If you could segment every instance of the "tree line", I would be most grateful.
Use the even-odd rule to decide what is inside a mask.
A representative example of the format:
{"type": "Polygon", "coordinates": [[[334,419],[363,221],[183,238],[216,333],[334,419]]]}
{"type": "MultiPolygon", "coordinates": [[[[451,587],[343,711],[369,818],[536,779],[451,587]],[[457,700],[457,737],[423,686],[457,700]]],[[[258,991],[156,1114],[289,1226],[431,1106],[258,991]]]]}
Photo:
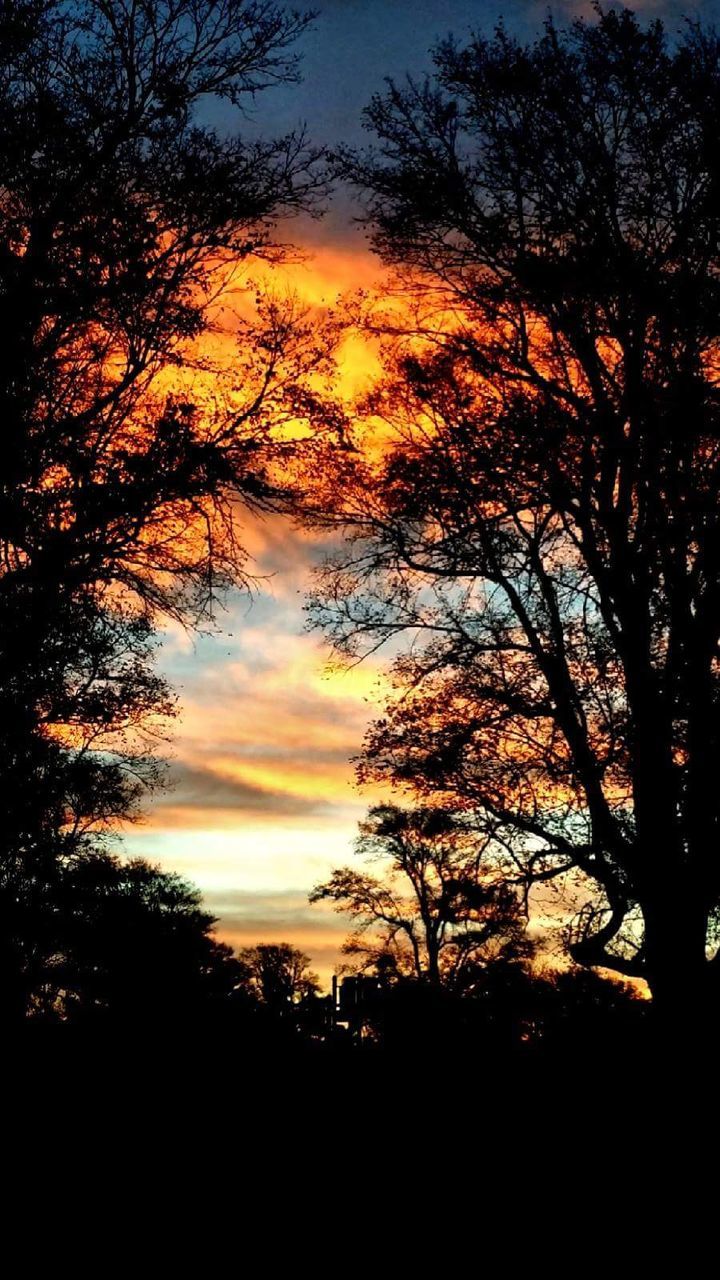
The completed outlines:
{"type": "MultiPolygon", "coordinates": [[[[234,950],[215,936],[216,919],[203,906],[200,892],[180,876],[144,861],[94,852],[61,869],[50,894],[41,883],[30,887],[17,915],[23,949],[31,932],[34,942],[33,963],[25,969],[25,1029],[31,1046],[63,1032],[70,1047],[91,1040],[125,1047],[193,1046],[198,1035],[209,1052],[240,1048],[251,1055],[285,1053],[327,1057],[453,1053],[492,1062],[524,1056],[531,1062],[552,1062],[559,1053],[603,1055],[642,1044],[646,1005],[631,989],[577,968],[560,971],[533,967],[519,911],[486,912],[471,947],[467,933],[459,944],[444,939],[435,962],[432,945],[442,919],[449,930],[455,915],[437,904],[431,925],[421,906],[377,885],[371,895],[367,876],[348,908],[362,926],[379,923],[374,900],[382,898],[381,930],[358,964],[358,941],[351,937],[344,951],[353,961],[332,994],[323,991],[306,954],[290,943],[259,943],[234,950]],[[400,911],[403,931],[415,941],[408,954],[395,936],[400,911]],[[456,947],[466,959],[460,973],[456,947]]],[[[337,893],[337,876],[315,896],[337,893]]]]}
{"type": "Polygon", "coordinates": [[[162,975],[188,919],[198,951],[177,991],[222,989],[236,963],[215,940],[194,892],[145,864],[117,861],[106,842],[163,780],[159,748],[174,713],[174,695],[152,666],[158,626],[169,616],[190,627],[210,621],[218,595],[249,580],[238,511],[277,510],[337,535],[338,553],[322,568],[309,610],[339,652],[353,656],[395,640],[394,692],[361,751],[360,777],[393,785],[402,802],[371,811],[360,835],[360,855],[380,858],[379,872],[342,868],[314,892],[354,918],[349,959],[381,988],[479,1000],[491,974],[527,974],[531,956],[526,914],[543,889],[556,889],[567,961],[649,984],[656,1020],[670,1039],[698,1040],[716,1017],[720,896],[718,825],[720,578],[717,361],[718,335],[720,45],[714,31],[689,22],[678,38],[622,9],[603,10],[523,44],[504,29],[435,47],[433,76],[388,85],[365,112],[373,146],[325,155],[299,132],[266,141],[242,129],[244,106],[298,76],[296,49],[313,18],[262,0],[20,0],[0,14],[0,309],[3,319],[0,377],[4,448],[0,482],[0,1015],[7,1024],[93,1007],[92,974],[112,970],[91,948],[125,948],[168,990],[162,975]],[[277,221],[318,210],[332,180],[355,187],[375,250],[391,273],[382,296],[350,304],[334,329],[267,295],[240,321],[233,368],[214,366],[202,347],[226,284],[250,261],[283,259],[277,221]],[[339,325],[358,325],[379,350],[384,373],[363,402],[350,406],[331,394],[332,342],[339,325]],[[131,919],[150,921],[157,904],[163,927],[144,951],[131,919]],[[381,422],[384,449],[365,449],[369,423],[381,422]],[[223,131],[207,122],[221,103],[223,131]]]}

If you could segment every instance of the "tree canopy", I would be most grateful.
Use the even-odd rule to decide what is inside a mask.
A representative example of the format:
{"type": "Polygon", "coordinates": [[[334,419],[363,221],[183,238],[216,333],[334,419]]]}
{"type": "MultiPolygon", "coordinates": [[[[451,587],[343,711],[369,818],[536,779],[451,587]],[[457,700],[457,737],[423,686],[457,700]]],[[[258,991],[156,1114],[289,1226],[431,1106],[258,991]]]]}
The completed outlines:
{"type": "Polygon", "coordinates": [[[238,956],[243,986],[274,1016],[284,1020],[296,1018],[299,1007],[316,996],[319,990],[317,976],[310,968],[310,958],[298,948],[288,943],[260,943],[240,949],[238,956]]]}
{"type": "MultiPolygon", "coordinates": [[[[180,1029],[232,996],[243,974],[229,947],[214,938],[215,917],[203,909],[199,891],[181,878],[141,859],[123,861],[106,853],[93,852],[65,863],[49,862],[43,878],[34,867],[15,888],[19,898],[13,918],[14,930],[3,929],[3,947],[6,953],[14,944],[22,963],[4,967],[4,975],[20,972],[15,997],[33,1019],[74,1025],[147,1028],[174,1023],[180,1029]]],[[[0,888],[3,899],[12,887],[3,882],[0,888]]]]}
{"type": "Polygon", "coordinates": [[[525,929],[526,922],[518,893],[499,880],[497,866],[492,863],[490,839],[460,815],[433,806],[411,811],[395,805],[374,806],[361,826],[356,851],[365,866],[377,866],[378,874],[348,866],[335,870],[329,880],[315,887],[310,901],[329,900],[355,923],[356,929],[342,948],[358,969],[381,974],[385,980],[408,978],[459,994],[468,994],[489,965],[526,961],[533,950],[525,929]]]}
{"type": "Polygon", "coordinates": [[[62,578],[63,587],[120,582],[143,600],[173,610],[202,606],[216,574],[237,574],[238,561],[212,514],[230,490],[256,501],[263,497],[268,425],[264,395],[278,402],[273,377],[283,359],[291,361],[292,331],[271,306],[255,351],[243,334],[247,360],[238,359],[233,407],[204,413],[193,401],[154,390],[158,373],[195,357],[188,343],[209,328],[212,302],[228,271],[250,257],[274,253],[270,231],[276,218],[306,207],[319,183],[303,136],[264,141],[231,128],[221,134],[202,121],[213,98],[224,99],[240,121],[243,102],[297,73],[289,47],[309,20],[266,3],[171,1],[159,4],[85,0],[80,4],[30,3],[5,6],[0,83],[3,104],[0,296],[5,332],[0,383],[7,440],[3,484],[3,599],[41,581],[46,593],[62,578]]]}

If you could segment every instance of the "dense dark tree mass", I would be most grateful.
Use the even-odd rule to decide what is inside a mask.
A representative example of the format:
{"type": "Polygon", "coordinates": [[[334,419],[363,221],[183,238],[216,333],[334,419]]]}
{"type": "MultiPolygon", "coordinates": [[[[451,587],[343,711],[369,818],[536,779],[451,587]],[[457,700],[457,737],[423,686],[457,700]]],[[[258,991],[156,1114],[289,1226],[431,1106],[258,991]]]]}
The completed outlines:
{"type": "Polygon", "coordinates": [[[202,909],[199,892],[180,878],[138,859],[125,863],[107,854],[92,854],[68,866],[55,867],[55,880],[35,881],[24,932],[38,941],[24,975],[30,1015],[98,1027],[109,1024],[147,1027],[192,1021],[199,1013],[229,997],[238,986],[242,974],[230,948],[213,938],[214,917],[202,909]]]}

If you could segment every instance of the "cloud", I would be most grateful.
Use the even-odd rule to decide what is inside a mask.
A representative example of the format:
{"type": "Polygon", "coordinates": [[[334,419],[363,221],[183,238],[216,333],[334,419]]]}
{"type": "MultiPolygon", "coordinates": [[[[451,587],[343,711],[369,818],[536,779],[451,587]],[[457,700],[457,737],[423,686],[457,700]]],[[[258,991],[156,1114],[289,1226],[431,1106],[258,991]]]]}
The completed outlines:
{"type": "Polygon", "coordinates": [[[315,800],[279,790],[253,785],[241,777],[219,773],[209,767],[177,761],[171,768],[170,777],[171,790],[163,794],[156,803],[156,809],[171,808],[177,810],[199,810],[203,813],[216,810],[230,810],[237,816],[252,814],[304,816],[318,811],[319,806],[315,800]]]}
{"type": "Polygon", "coordinates": [[[291,889],[272,892],[263,891],[251,892],[232,890],[221,890],[211,895],[212,909],[222,916],[227,926],[239,929],[250,925],[253,930],[264,927],[274,932],[289,926],[298,927],[304,930],[346,934],[349,922],[342,920],[322,904],[310,905],[306,891],[291,889]]]}
{"type": "Polygon", "coordinates": [[[172,646],[164,668],[174,684],[181,687],[182,711],[177,727],[175,775],[180,787],[164,806],[201,803],[202,786],[208,786],[208,807],[263,808],[263,797],[268,796],[268,807],[279,811],[283,806],[280,796],[305,798],[313,809],[319,804],[348,803],[354,780],[350,757],[359,750],[367,723],[379,708],[382,689],[381,668],[371,663],[345,671],[328,669],[326,651],[315,639],[296,633],[303,622],[299,600],[289,609],[274,601],[263,600],[258,617],[230,618],[231,632],[215,639],[202,639],[191,653],[172,646]]]}

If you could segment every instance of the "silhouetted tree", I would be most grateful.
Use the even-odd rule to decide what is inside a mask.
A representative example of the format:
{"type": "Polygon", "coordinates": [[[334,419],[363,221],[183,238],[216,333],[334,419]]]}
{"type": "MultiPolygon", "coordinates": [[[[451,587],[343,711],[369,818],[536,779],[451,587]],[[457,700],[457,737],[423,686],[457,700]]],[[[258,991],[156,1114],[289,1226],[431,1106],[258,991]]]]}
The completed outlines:
{"type": "Polygon", "coordinates": [[[720,223],[720,45],[715,34],[691,23],[673,44],[658,21],[643,27],[628,10],[598,11],[597,20],[560,30],[549,20],[540,39],[524,46],[502,29],[461,46],[449,39],[435,49],[435,80],[394,84],[367,109],[376,149],[343,156],[342,170],[364,193],[376,249],[398,272],[404,307],[368,320],[384,336],[388,377],[366,409],[385,421],[383,457],[345,453],[343,475],[318,503],[318,520],[343,527],[353,539],[316,606],[321,620],[345,649],[408,632],[416,641],[396,666],[400,695],[368,739],[366,773],[444,795],[495,820],[527,881],[566,878],[585,901],[570,939],[576,961],[646,977],[668,1025],[696,1023],[718,990],[710,929],[720,895],[720,685],[720,402],[718,398],[720,223]]]}
{"type": "Polygon", "coordinates": [[[377,876],[346,867],[334,871],[330,879],[312,890],[310,901],[328,900],[356,922],[356,931],[343,946],[344,953],[353,957],[360,971],[373,971],[386,982],[408,977],[459,994],[469,994],[487,966],[497,963],[516,963],[529,958],[532,948],[526,933],[521,901],[513,889],[498,881],[491,840],[458,814],[437,807],[408,810],[391,804],[371,808],[367,820],[361,824],[356,853],[367,863],[380,863],[381,874],[377,876]]]}
{"type": "Polygon", "coordinates": [[[44,879],[40,875],[19,877],[19,891],[24,894],[28,916],[19,939],[26,962],[23,974],[29,1016],[78,1024],[145,1027],[173,1024],[180,1028],[220,1003],[230,1001],[243,973],[231,950],[213,936],[214,918],[202,908],[199,890],[179,877],[141,859],[123,861],[106,853],[87,854],[66,863],[48,862],[44,879]],[[31,954],[27,947],[28,936],[35,942],[31,954]]]}
{"type": "Polygon", "coordinates": [[[271,239],[272,222],[310,204],[318,186],[313,156],[301,133],[270,141],[237,131],[245,105],[271,86],[296,79],[297,69],[290,47],[309,18],[262,0],[84,0],[71,4],[29,0],[3,5],[0,14],[0,275],[0,408],[4,432],[0,503],[0,857],[11,880],[25,861],[30,876],[80,832],[131,812],[155,766],[132,737],[153,733],[169,708],[168,690],[151,674],[151,630],[159,611],[191,623],[209,614],[215,590],[245,576],[234,524],[238,504],[272,505],[280,492],[271,471],[287,455],[289,416],[302,416],[302,375],[322,359],[317,335],[290,307],[260,302],[257,324],[237,321],[241,338],[233,368],[220,384],[218,370],[198,341],[217,321],[217,295],[241,262],[282,255],[271,239]],[[218,102],[226,113],[222,132],[206,123],[218,102]]]}
{"type": "Polygon", "coordinates": [[[301,951],[288,943],[274,944],[260,944],[238,951],[238,959],[242,968],[244,985],[276,1016],[295,1018],[299,1007],[303,1001],[318,993],[318,978],[309,968],[310,958],[301,951]]]}
{"type": "Polygon", "coordinates": [[[3,598],[39,583],[45,588],[120,581],[142,599],[170,610],[204,604],[214,572],[239,570],[221,537],[217,546],[201,531],[224,487],[253,500],[264,496],[268,421],[262,416],[263,396],[292,340],[286,317],[270,304],[257,373],[239,359],[235,391],[244,394],[224,415],[216,404],[202,415],[190,397],[164,396],[153,389],[157,372],[198,357],[187,342],[207,331],[225,272],[252,256],[278,256],[269,238],[273,219],[306,206],[316,184],[305,140],[295,135],[276,141],[246,140],[232,129],[244,102],[269,86],[295,77],[295,62],[286,50],[309,20],[266,2],[191,0],[126,4],[119,0],[84,0],[72,6],[31,2],[4,6],[0,61],[2,197],[0,204],[0,302],[5,330],[0,383],[7,443],[3,482],[3,598]],[[214,98],[226,104],[228,129],[221,136],[199,118],[214,98]]]}
{"type": "Polygon", "coordinates": [[[4,823],[0,846],[0,1018],[14,1020],[28,1012],[28,975],[44,952],[33,921],[43,934],[47,893],[70,860],[99,852],[118,821],[135,818],[145,796],[163,783],[163,766],[158,756],[175,705],[164,681],[152,671],[153,638],[147,616],[134,610],[98,608],[89,592],[68,608],[44,647],[44,665],[31,688],[0,687],[0,741],[3,747],[0,790],[4,823]]]}

